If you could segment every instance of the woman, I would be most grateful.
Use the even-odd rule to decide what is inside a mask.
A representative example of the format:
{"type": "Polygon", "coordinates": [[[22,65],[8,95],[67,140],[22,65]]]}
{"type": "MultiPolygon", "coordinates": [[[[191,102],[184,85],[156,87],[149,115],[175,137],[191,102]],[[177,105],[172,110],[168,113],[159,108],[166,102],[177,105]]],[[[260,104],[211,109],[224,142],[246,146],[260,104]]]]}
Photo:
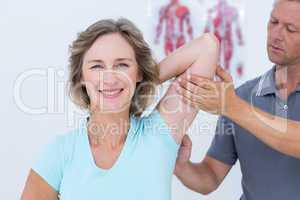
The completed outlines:
{"type": "Polygon", "coordinates": [[[154,91],[154,84],[178,76],[185,79],[189,73],[211,78],[214,74],[218,56],[218,42],[212,35],[205,35],[182,47],[170,55],[157,65],[152,57],[151,52],[140,31],[129,21],[125,19],[116,20],[100,20],[81,33],[71,46],[70,69],[71,96],[76,104],[89,111],[90,115],[86,123],[79,128],[65,135],[59,137],[53,142],[48,145],[40,158],[32,167],[21,198],[23,200],[54,200],[59,198],[64,200],[129,199],[150,199],[163,200],[170,199],[171,180],[178,149],[184,134],[196,116],[197,110],[183,103],[176,94],[176,82],[171,86],[154,111],[147,117],[140,117],[149,102],[149,97],[154,91]]]}

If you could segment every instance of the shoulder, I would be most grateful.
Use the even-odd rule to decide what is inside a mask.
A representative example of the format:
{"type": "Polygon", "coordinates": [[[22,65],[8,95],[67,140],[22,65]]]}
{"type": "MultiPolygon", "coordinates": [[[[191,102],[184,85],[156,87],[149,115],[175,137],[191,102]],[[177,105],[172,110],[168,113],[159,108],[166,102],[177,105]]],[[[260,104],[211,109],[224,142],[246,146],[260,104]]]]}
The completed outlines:
{"type": "Polygon", "coordinates": [[[52,139],[46,145],[42,147],[42,150],[37,158],[33,163],[31,168],[38,174],[50,185],[57,191],[59,191],[60,186],[62,178],[64,174],[66,168],[69,164],[72,159],[74,150],[75,144],[80,132],[79,129],[74,129],[74,130],[67,132],[64,134],[56,136],[52,139]]]}
{"type": "Polygon", "coordinates": [[[149,112],[141,117],[136,119],[136,123],[141,124],[147,128],[147,129],[156,130],[160,130],[162,128],[167,128],[167,127],[166,123],[157,109],[155,109],[150,112],[149,112]]]}
{"type": "Polygon", "coordinates": [[[147,141],[154,145],[157,145],[158,148],[160,143],[164,146],[168,146],[172,148],[174,147],[177,151],[178,146],[175,141],[172,135],[171,127],[168,126],[157,109],[152,110],[154,111],[149,112],[141,117],[138,118],[134,117],[134,124],[131,124],[134,126],[135,130],[135,135],[139,135],[143,137],[143,141],[147,141]]]}
{"type": "Polygon", "coordinates": [[[65,132],[62,134],[57,135],[53,137],[50,141],[46,143],[46,145],[42,147],[42,151],[40,153],[39,159],[45,160],[49,160],[49,162],[53,162],[50,160],[54,160],[61,163],[62,168],[63,167],[73,158],[73,154],[76,144],[79,140],[82,133],[81,128],[77,128],[65,132]]]}
{"type": "Polygon", "coordinates": [[[62,134],[56,135],[47,145],[54,146],[64,149],[62,150],[66,150],[74,145],[82,133],[82,128],[77,128],[75,129],[74,129],[67,131],[62,134]]]}

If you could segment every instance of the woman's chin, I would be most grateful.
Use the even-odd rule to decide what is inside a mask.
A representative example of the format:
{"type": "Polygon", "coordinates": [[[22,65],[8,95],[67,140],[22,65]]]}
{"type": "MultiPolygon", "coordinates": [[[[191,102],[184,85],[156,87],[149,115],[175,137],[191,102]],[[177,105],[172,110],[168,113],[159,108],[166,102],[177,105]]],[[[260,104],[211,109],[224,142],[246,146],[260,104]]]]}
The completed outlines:
{"type": "Polygon", "coordinates": [[[93,108],[99,112],[106,114],[110,113],[111,114],[116,113],[120,113],[130,109],[130,102],[126,103],[121,103],[123,104],[111,102],[105,102],[105,101],[100,104],[97,104],[95,107],[95,103],[92,107],[93,108]]]}

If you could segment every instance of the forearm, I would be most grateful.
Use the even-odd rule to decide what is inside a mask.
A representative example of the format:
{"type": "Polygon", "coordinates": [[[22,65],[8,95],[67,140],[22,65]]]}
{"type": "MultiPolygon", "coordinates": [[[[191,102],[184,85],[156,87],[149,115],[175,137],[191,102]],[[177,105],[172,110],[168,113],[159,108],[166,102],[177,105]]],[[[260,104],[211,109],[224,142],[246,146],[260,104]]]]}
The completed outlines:
{"type": "Polygon", "coordinates": [[[242,127],[246,129],[255,136],[269,146],[274,149],[282,153],[299,158],[300,158],[300,136],[299,132],[300,128],[300,122],[289,120],[272,115],[252,106],[238,97],[235,97],[234,104],[230,110],[224,114],[242,127]]]}
{"type": "MultiPolygon", "coordinates": [[[[207,52],[211,51],[213,55],[214,53],[219,51],[219,45],[217,39],[211,34],[205,34],[193,40],[187,44],[179,48],[169,55],[159,63],[159,70],[160,74],[159,78],[161,82],[168,80],[171,78],[179,75],[186,71],[190,66],[196,62],[199,57],[203,54],[207,55],[207,52]]],[[[207,71],[203,76],[207,76],[210,77],[215,72],[215,68],[211,68],[211,71],[207,71]]],[[[201,66],[200,62],[198,68],[202,67],[201,66]]],[[[208,66],[203,66],[205,69],[208,66]]]]}
{"type": "Polygon", "coordinates": [[[176,172],[175,173],[175,174],[178,178],[185,186],[194,191],[203,194],[208,194],[215,190],[218,186],[219,185],[216,176],[210,168],[205,162],[197,163],[193,163],[189,162],[189,163],[176,172]]]}

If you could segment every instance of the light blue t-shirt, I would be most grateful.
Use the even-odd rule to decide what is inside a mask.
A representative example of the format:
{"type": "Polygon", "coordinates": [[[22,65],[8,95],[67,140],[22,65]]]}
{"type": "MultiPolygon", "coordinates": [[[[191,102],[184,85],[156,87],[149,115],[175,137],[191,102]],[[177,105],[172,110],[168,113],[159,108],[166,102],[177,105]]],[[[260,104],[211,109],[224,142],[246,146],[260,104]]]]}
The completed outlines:
{"type": "Polygon", "coordinates": [[[96,166],[90,149],[86,127],[86,123],[70,133],[58,137],[46,147],[39,158],[34,164],[32,168],[38,174],[59,193],[61,200],[144,200],[171,200],[171,185],[173,172],[179,147],[172,136],[169,129],[157,110],[155,110],[147,117],[139,118],[132,116],[130,118],[130,129],[120,156],[111,169],[105,170],[96,166]]]}

